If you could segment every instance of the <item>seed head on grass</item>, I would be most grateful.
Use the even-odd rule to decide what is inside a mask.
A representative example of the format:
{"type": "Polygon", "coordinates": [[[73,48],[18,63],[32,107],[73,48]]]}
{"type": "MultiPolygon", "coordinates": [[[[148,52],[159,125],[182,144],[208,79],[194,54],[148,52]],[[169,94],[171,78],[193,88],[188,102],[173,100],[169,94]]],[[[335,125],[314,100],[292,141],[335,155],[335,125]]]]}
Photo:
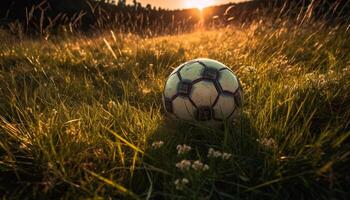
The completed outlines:
{"type": "Polygon", "coordinates": [[[108,109],[110,109],[110,110],[114,107],[116,106],[116,102],[111,100],[110,100],[107,105],[108,109]]]}
{"type": "Polygon", "coordinates": [[[264,139],[259,139],[257,140],[264,149],[271,149],[269,150],[277,149],[278,147],[277,143],[276,142],[273,138],[262,138],[264,139]]]}

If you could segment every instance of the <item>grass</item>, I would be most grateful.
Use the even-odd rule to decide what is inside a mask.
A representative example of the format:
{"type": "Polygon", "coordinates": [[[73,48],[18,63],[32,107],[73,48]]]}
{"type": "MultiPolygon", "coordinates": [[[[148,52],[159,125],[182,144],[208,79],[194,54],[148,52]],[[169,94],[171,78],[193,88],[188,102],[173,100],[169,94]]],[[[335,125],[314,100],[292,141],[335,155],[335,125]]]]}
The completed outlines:
{"type": "Polygon", "coordinates": [[[104,199],[109,197],[128,199],[344,199],[349,196],[350,122],[350,38],[348,30],[344,26],[328,27],[319,24],[295,25],[284,23],[271,25],[261,22],[247,26],[195,32],[181,35],[145,38],[130,34],[115,34],[111,32],[92,37],[79,36],[44,40],[26,39],[19,41],[1,30],[0,65],[0,195],[3,199],[79,198],[104,199]],[[200,57],[207,57],[219,60],[232,68],[243,83],[245,103],[241,116],[234,125],[216,129],[195,123],[189,123],[166,118],[162,109],[161,94],[165,79],[174,68],[185,61],[200,57]],[[182,171],[174,166],[183,159],[201,161],[209,166],[209,170],[205,172],[193,170],[182,171]],[[233,154],[229,160],[207,157],[209,148],[233,154]],[[178,156],[176,147],[180,144],[186,144],[192,147],[192,151],[178,156]],[[185,177],[189,182],[178,191],[174,182],[185,177]],[[158,148],[152,147],[152,142],[163,141],[164,145],[158,148]]]}

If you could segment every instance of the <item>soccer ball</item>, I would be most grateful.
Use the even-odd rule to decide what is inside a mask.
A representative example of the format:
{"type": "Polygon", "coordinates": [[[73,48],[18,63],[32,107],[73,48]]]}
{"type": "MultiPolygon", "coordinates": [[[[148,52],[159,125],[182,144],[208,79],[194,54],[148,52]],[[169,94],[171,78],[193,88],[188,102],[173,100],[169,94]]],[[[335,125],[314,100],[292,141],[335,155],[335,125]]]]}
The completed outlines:
{"type": "Polygon", "coordinates": [[[243,91],[239,80],[232,71],[232,70],[223,64],[217,61],[209,59],[196,59],[185,63],[176,68],[170,75],[166,82],[163,94],[163,105],[167,114],[183,120],[208,121],[221,121],[232,120],[239,116],[243,101],[243,91]]]}

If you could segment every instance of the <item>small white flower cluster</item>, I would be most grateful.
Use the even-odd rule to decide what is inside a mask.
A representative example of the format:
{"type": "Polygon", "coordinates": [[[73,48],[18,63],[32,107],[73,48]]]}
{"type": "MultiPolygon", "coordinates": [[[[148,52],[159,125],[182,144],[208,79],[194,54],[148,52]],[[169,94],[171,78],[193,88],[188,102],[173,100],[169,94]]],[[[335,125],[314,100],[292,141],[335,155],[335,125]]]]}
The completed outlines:
{"type": "Polygon", "coordinates": [[[209,170],[209,166],[207,164],[203,164],[200,160],[197,160],[193,162],[192,167],[195,171],[205,171],[209,170]]]}
{"type": "Polygon", "coordinates": [[[181,145],[177,145],[176,150],[177,148],[178,155],[184,154],[190,151],[191,151],[192,148],[189,146],[185,144],[181,145]]]}
{"type": "Polygon", "coordinates": [[[222,158],[224,160],[229,160],[232,156],[232,154],[224,152],[217,151],[212,148],[209,148],[207,157],[210,158],[222,158]]]}
{"type": "Polygon", "coordinates": [[[261,139],[257,139],[257,140],[264,148],[269,149],[277,149],[278,147],[277,143],[276,142],[273,138],[265,138],[261,139]]]}
{"type": "Polygon", "coordinates": [[[187,178],[183,178],[181,179],[176,179],[174,183],[176,187],[177,190],[181,190],[185,188],[184,187],[189,183],[189,180],[187,178]]]}
{"type": "Polygon", "coordinates": [[[155,149],[157,149],[161,148],[164,144],[164,142],[162,141],[156,141],[152,143],[152,147],[155,149]]]}
{"type": "Polygon", "coordinates": [[[232,156],[232,154],[224,152],[222,154],[222,159],[225,160],[229,160],[232,156]]]}
{"type": "Polygon", "coordinates": [[[199,160],[194,161],[193,163],[189,160],[183,160],[178,163],[176,163],[176,167],[178,168],[182,171],[186,171],[190,170],[191,166],[195,171],[205,171],[209,170],[209,166],[208,165],[203,163],[199,160]]]}
{"type": "Polygon", "coordinates": [[[176,163],[176,167],[180,169],[181,171],[185,171],[190,169],[191,165],[191,161],[187,160],[183,160],[178,163],[176,163]]]}

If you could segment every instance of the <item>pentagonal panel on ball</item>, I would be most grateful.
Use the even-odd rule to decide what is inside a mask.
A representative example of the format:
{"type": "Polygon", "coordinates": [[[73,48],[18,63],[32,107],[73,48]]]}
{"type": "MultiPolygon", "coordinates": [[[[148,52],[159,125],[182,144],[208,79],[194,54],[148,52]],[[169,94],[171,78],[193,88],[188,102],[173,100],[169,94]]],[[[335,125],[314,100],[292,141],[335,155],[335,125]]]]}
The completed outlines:
{"type": "Polygon", "coordinates": [[[197,107],[211,107],[215,102],[218,96],[218,92],[213,82],[205,80],[202,80],[192,86],[190,97],[197,107]]]}
{"type": "Polygon", "coordinates": [[[202,121],[206,121],[214,119],[213,118],[213,108],[208,106],[204,107],[198,107],[196,110],[196,120],[202,121]]]}
{"type": "Polygon", "coordinates": [[[217,102],[213,108],[214,112],[214,117],[217,119],[223,119],[221,120],[227,119],[231,115],[235,108],[235,100],[233,96],[231,95],[225,94],[221,94],[217,102]]]}
{"type": "Polygon", "coordinates": [[[175,115],[181,119],[190,120],[194,119],[195,109],[194,105],[191,102],[188,98],[189,97],[179,96],[175,98],[172,103],[173,108],[172,110],[175,115]]]}
{"type": "Polygon", "coordinates": [[[202,77],[206,79],[215,80],[217,80],[218,74],[218,70],[214,68],[208,67],[206,67],[203,72],[202,77]]]}
{"type": "Polygon", "coordinates": [[[221,87],[223,91],[226,91],[231,93],[235,93],[239,87],[239,85],[237,77],[229,70],[223,70],[219,72],[219,78],[218,80],[221,87]]]}
{"type": "Polygon", "coordinates": [[[186,80],[191,81],[195,80],[201,77],[202,73],[204,69],[204,66],[197,62],[193,62],[195,63],[188,64],[183,67],[180,71],[180,75],[182,79],[182,80],[186,80]]]}
{"type": "Polygon", "coordinates": [[[177,94],[178,84],[179,86],[180,81],[178,76],[176,75],[178,74],[174,74],[170,76],[166,83],[166,85],[164,91],[164,97],[170,99],[177,94]]]}
{"type": "Polygon", "coordinates": [[[214,68],[218,70],[225,68],[227,67],[223,64],[215,60],[209,59],[199,59],[198,61],[202,63],[206,66],[212,68],[214,68]]]}

